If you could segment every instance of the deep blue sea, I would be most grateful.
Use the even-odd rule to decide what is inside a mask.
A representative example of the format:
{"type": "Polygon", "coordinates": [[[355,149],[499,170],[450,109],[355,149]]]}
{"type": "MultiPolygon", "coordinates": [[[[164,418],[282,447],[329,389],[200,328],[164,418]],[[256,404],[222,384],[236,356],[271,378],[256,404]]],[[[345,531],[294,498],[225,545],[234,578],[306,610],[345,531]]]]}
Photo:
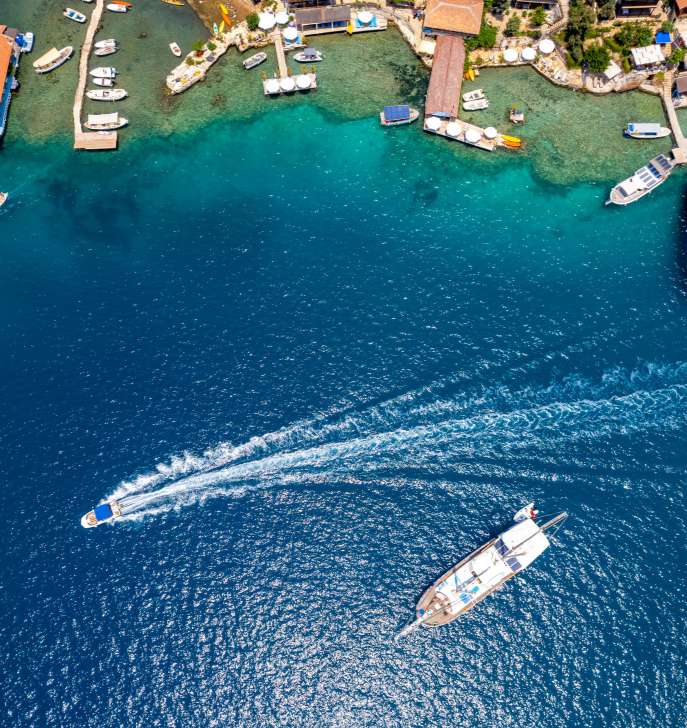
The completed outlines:
{"type": "Polygon", "coordinates": [[[74,153],[69,139],[72,65],[48,82],[56,105],[45,104],[27,62],[0,154],[0,188],[12,196],[0,212],[0,408],[2,508],[0,578],[0,725],[10,727],[226,727],[684,728],[687,699],[685,440],[687,433],[687,357],[684,172],[678,169],[655,193],[625,209],[604,207],[609,188],[651,157],[656,149],[618,136],[628,117],[662,113],[655,98],[635,94],[595,100],[552,88],[528,70],[480,76],[506,112],[509,90],[528,100],[523,154],[488,154],[427,136],[419,126],[383,131],[378,124],[380,78],[390,79],[386,98],[417,102],[426,89],[426,74],[393,30],[349,48],[342,37],[321,42],[333,56],[383,58],[361,78],[354,104],[342,80],[327,81],[326,60],[319,69],[323,95],[264,101],[234,52],[205,88],[194,89],[137,125],[135,106],[117,153],[74,153]],[[571,516],[534,565],[456,623],[396,640],[421,594],[444,570],[501,529],[530,500],[544,513],[566,510],[571,516]],[[88,531],[80,526],[81,515],[112,496],[127,504],[123,520],[88,531]],[[592,138],[584,122],[605,115],[592,138]],[[39,134],[60,113],[53,137],[39,134]]]}

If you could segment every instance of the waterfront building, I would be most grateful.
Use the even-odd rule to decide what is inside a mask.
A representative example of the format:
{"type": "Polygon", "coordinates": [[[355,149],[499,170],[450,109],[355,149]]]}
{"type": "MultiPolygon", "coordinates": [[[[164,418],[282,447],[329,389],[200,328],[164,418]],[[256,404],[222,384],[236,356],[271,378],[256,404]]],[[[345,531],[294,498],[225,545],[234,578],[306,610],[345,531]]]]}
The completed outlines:
{"type": "Polygon", "coordinates": [[[11,91],[12,81],[19,61],[21,50],[16,40],[19,31],[0,24],[0,138],[4,134],[6,127],[8,113],[11,100],[11,91]]]}
{"type": "Polygon", "coordinates": [[[314,33],[341,32],[345,30],[351,19],[351,9],[349,5],[343,6],[327,6],[297,9],[295,11],[295,17],[296,27],[299,33],[314,33]]]}
{"type": "Polygon", "coordinates": [[[659,0],[620,0],[616,8],[616,16],[620,18],[635,17],[641,17],[654,16],[659,14],[663,3],[659,0]]]}
{"type": "Polygon", "coordinates": [[[483,2],[479,0],[428,0],[424,16],[423,33],[427,36],[452,36],[464,39],[477,36],[480,32],[483,10],[483,2]]]}
{"type": "Polygon", "coordinates": [[[633,65],[639,70],[654,69],[664,63],[665,59],[660,45],[653,44],[649,46],[630,49],[633,65]]]}

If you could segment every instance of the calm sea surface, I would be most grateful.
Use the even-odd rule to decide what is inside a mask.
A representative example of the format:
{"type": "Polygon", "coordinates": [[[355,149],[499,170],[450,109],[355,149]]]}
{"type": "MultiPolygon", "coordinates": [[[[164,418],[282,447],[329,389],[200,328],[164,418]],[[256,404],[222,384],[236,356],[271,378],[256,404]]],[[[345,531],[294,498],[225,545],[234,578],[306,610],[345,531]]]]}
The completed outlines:
{"type": "Polygon", "coordinates": [[[0,22],[37,33],[34,53],[24,58],[0,158],[0,188],[12,196],[0,212],[0,408],[2,505],[0,579],[0,725],[21,727],[218,726],[395,727],[684,727],[687,698],[685,452],[687,392],[684,171],[678,170],[651,196],[625,209],[603,207],[610,187],[669,145],[621,138],[627,121],[664,121],[659,101],[638,93],[596,99],[556,89],[527,68],[484,72],[478,80],[493,102],[477,119],[508,129],[505,113],[517,101],[526,112],[522,154],[485,153],[423,134],[420,125],[383,131],[377,114],[384,104],[407,102],[421,108],[429,76],[394,30],[361,38],[320,38],[319,90],[307,96],[265,100],[258,71],[246,73],[231,50],[200,85],[172,100],[161,91],[175,60],[167,46],[174,39],[184,48],[207,33],[190,10],[142,0],[125,17],[106,13],[100,36],[120,39],[121,50],[110,58],[131,98],[116,106],[130,121],[116,153],[73,153],[70,122],[77,61],[42,78],[29,63],[54,45],[79,44],[85,29],[62,18],[57,0],[0,0],[0,22]],[[508,523],[514,511],[533,499],[544,514],[565,509],[571,515],[542,559],[459,622],[395,641],[422,591],[448,567],[508,523]],[[78,521],[93,506],[114,495],[125,503],[126,517],[113,525],[85,531],[78,521]]]}

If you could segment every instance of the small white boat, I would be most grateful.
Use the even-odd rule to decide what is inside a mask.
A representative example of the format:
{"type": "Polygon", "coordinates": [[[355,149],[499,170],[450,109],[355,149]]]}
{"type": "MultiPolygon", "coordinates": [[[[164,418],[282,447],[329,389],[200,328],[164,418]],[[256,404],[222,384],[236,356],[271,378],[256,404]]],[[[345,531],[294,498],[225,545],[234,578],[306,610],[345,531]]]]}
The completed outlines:
{"type": "Polygon", "coordinates": [[[664,182],[672,171],[675,163],[661,154],[651,160],[648,164],[637,171],[634,175],[618,184],[612,189],[609,199],[605,204],[627,205],[639,199],[650,192],[656,187],[664,182]]]}
{"type": "Polygon", "coordinates": [[[105,6],[109,11],[113,12],[126,13],[127,11],[127,7],[122,5],[111,4],[109,4],[105,6]]]}
{"type": "Polygon", "coordinates": [[[113,79],[103,78],[94,78],[92,80],[94,84],[105,87],[113,87],[115,83],[113,79]]]}
{"type": "Polygon", "coordinates": [[[108,39],[106,40],[99,41],[94,44],[95,49],[96,48],[103,48],[107,46],[112,46],[112,45],[116,46],[116,40],[114,39],[108,39]]]}
{"type": "Polygon", "coordinates": [[[32,32],[28,32],[24,35],[24,39],[22,47],[22,52],[25,53],[31,52],[34,42],[34,35],[32,32]]]}
{"type": "Polygon", "coordinates": [[[81,524],[84,528],[90,528],[112,521],[121,516],[121,511],[119,505],[114,501],[96,507],[91,511],[82,517],[81,524]]]}
{"type": "Polygon", "coordinates": [[[303,51],[299,52],[294,55],[294,60],[303,63],[307,63],[321,61],[326,57],[320,52],[313,48],[305,48],[303,51]]]}
{"type": "Polygon", "coordinates": [[[87,19],[85,15],[74,10],[70,8],[63,9],[63,15],[69,19],[73,20],[80,23],[84,23],[87,19]]]}
{"type": "Polygon", "coordinates": [[[96,49],[94,52],[95,55],[100,56],[104,56],[109,55],[115,53],[117,49],[116,46],[104,46],[106,47],[96,49]]]}
{"type": "Polygon", "coordinates": [[[485,98],[481,98],[483,99],[479,99],[463,103],[463,109],[468,111],[472,111],[486,109],[489,105],[489,101],[485,98]]]}
{"type": "Polygon", "coordinates": [[[174,54],[175,56],[180,57],[182,52],[180,48],[176,42],[174,42],[170,44],[170,48],[174,54]]]}
{"type": "Polygon", "coordinates": [[[73,47],[69,46],[58,51],[55,47],[38,59],[32,64],[36,70],[36,72],[40,74],[49,72],[61,65],[68,60],[73,52],[73,47]]]}
{"type": "Polygon", "coordinates": [[[114,78],[117,74],[116,69],[112,67],[100,67],[92,70],[88,73],[96,78],[114,78]]]}
{"type": "Polygon", "coordinates": [[[115,112],[110,114],[88,115],[88,121],[83,125],[87,128],[94,131],[109,131],[128,125],[128,120],[120,116],[115,112]]]}
{"type": "Polygon", "coordinates": [[[466,102],[477,100],[485,98],[485,95],[482,89],[479,89],[463,94],[463,101],[466,102]]]}
{"type": "Polygon", "coordinates": [[[92,100],[113,101],[120,100],[127,97],[128,93],[123,89],[120,88],[116,89],[100,89],[88,90],[85,95],[92,100]]]}
{"type": "Polygon", "coordinates": [[[0,192],[0,207],[5,203],[9,196],[9,193],[0,192]]]}
{"type": "Polygon", "coordinates": [[[665,127],[661,127],[659,123],[630,123],[624,133],[626,137],[642,139],[647,139],[660,138],[668,136],[671,134],[671,130],[665,127]]]}
{"type": "Polygon", "coordinates": [[[246,69],[250,69],[258,65],[264,61],[267,57],[266,53],[260,52],[243,61],[243,64],[246,69]]]}

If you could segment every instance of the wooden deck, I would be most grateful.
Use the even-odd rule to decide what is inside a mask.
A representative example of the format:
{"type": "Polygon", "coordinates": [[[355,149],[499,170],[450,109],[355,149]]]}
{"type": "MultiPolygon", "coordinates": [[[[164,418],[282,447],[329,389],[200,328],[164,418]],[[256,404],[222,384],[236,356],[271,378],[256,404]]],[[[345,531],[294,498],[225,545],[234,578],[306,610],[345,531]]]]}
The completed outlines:
{"type": "Polygon", "coordinates": [[[109,132],[105,134],[96,133],[84,133],[82,129],[81,118],[84,97],[88,75],[88,62],[94,37],[97,30],[103,12],[104,0],[96,0],[87,30],[85,39],[81,49],[79,64],[79,81],[77,87],[73,109],[74,133],[74,149],[112,149],[117,147],[117,131],[109,132]]]}
{"type": "Polygon", "coordinates": [[[426,124],[427,120],[426,117],[424,127],[425,131],[445,137],[447,139],[460,142],[470,146],[478,147],[487,151],[493,151],[498,146],[502,146],[498,135],[492,142],[483,137],[484,129],[458,119],[442,119],[440,128],[436,131],[427,128],[426,124]],[[480,141],[474,144],[465,140],[464,134],[467,129],[471,129],[480,134],[480,141]],[[457,123],[462,129],[461,134],[457,137],[450,136],[446,133],[446,129],[449,123],[457,123]]]}
{"type": "MultiPolygon", "coordinates": [[[[303,93],[317,89],[317,85],[316,74],[312,73],[307,73],[306,75],[311,79],[311,87],[306,89],[300,89],[297,87],[291,91],[285,92],[280,90],[280,92],[274,94],[268,93],[266,86],[267,82],[273,79],[263,79],[263,89],[265,96],[272,97],[276,97],[283,95],[299,93],[303,93]]],[[[296,77],[304,74],[295,74],[297,75],[290,76],[295,80],[296,77]]],[[[279,78],[274,80],[280,80],[279,78]]]]}
{"type": "Polygon", "coordinates": [[[280,77],[284,78],[288,76],[288,72],[283,44],[279,27],[272,34],[274,41],[278,64],[280,77]]]}
{"type": "Polygon", "coordinates": [[[465,55],[465,49],[463,39],[455,37],[439,35],[437,39],[429,87],[427,95],[425,110],[426,115],[441,112],[451,117],[457,117],[460,109],[461,96],[460,96],[464,71],[465,55]]]}

